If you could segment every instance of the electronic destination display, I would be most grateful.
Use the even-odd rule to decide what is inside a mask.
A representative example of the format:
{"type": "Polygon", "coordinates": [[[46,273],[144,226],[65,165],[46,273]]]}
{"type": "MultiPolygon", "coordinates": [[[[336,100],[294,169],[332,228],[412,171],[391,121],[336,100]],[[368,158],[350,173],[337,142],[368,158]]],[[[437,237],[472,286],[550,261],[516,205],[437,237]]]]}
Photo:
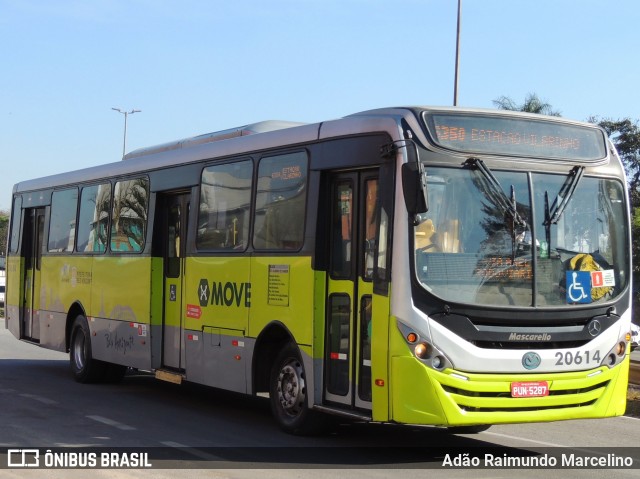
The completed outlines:
{"type": "Polygon", "coordinates": [[[424,118],[431,136],[436,144],[442,147],[460,152],[574,160],[579,161],[595,161],[603,159],[606,155],[606,145],[604,136],[600,129],[552,121],[523,118],[503,117],[493,115],[470,113],[461,114],[453,113],[425,113],[424,118]]]}

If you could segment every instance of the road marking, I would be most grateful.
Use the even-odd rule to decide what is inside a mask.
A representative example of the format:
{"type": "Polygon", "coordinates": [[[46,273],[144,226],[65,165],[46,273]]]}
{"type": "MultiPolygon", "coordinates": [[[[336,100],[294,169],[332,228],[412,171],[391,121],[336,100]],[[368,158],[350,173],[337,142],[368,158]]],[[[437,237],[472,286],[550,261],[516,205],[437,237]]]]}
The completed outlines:
{"type": "Polygon", "coordinates": [[[86,417],[95,421],[117,428],[121,430],[136,430],[136,428],[104,417],[95,415],[90,415],[86,417]]]}
{"type": "Polygon", "coordinates": [[[481,434],[491,435],[508,439],[515,440],[537,444],[548,447],[569,447],[561,444],[535,440],[532,439],[515,436],[499,433],[486,431],[481,434]]]}
{"type": "Polygon", "coordinates": [[[483,432],[480,434],[485,434],[500,437],[507,439],[517,440],[523,442],[527,442],[540,445],[547,447],[561,448],[579,452],[588,455],[605,457],[608,452],[588,447],[582,447],[570,446],[559,444],[541,441],[534,440],[526,438],[504,434],[492,432],[483,432]]]}
{"type": "MultiPolygon", "coordinates": [[[[542,441],[521,437],[505,434],[488,431],[480,433],[503,438],[536,444],[547,447],[564,448],[596,456],[605,456],[606,454],[602,450],[594,449],[593,446],[586,446],[578,447],[571,445],[566,445],[542,441]]],[[[640,420],[640,419],[632,417],[622,416],[611,419],[622,419],[626,420],[631,419],[640,420]]]]}
{"type": "Polygon", "coordinates": [[[218,456],[212,455],[204,452],[196,448],[191,447],[184,445],[180,443],[169,441],[165,441],[160,443],[168,447],[180,449],[198,458],[210,461],[219,461],[222,459],[218,456]]]}
{"type": "Polygon", "coordinates": [[[44,397],[32,394],[24,393],[23,393],[19,396],[35,400],[44,404],[48,405],[52,405],[59,404],[57,401],[44,397]]]}

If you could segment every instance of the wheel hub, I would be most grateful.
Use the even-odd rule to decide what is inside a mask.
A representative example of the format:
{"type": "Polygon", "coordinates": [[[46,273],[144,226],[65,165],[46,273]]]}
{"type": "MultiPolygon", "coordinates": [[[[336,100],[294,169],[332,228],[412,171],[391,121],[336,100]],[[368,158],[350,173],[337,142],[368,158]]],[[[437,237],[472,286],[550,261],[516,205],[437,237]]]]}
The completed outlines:
{"type": "Polygon", "coordinates": [[[280,371],[278,379],[278,399],[284,411],[291,415],[297,415],[302,409],[306,396],[305,391],[306,391],[302,365],[297,361],[291,361],[284,364],[280,371]]]}

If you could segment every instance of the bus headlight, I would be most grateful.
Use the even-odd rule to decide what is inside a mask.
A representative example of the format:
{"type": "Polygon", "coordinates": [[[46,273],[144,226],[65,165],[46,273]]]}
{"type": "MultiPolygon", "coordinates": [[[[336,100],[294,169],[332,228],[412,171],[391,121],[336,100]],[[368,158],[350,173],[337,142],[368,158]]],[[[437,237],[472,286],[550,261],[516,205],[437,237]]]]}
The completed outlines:
{"type": "Polygon", "coordinates": [[[442,370],[448,367],[451,369],[452,365],[448,359],[439,351],[429,343],[424,341],[417,344],[414,349],[414,353],[416,357],[426,364],[437,370],[442,370]]]}
{"type": "Polygon", "coordinates": [[[414,349],[415,356],[421,359],[428,359],[430,355],[431,348],[430,347],[427,343],[424,342],[417,344],[414,349]]]}
{"type": "Polygon", "coordinates": [[[426,365],[434,369],[441,371],[447,368],[454,368],[451,362],[446,355],[433,345],[430,341],[423,338],[419,333],[398,321],[398,327],[404,339],[416,358],[426,365]]]}
{"type": "Polygon", "coordinates": [[[619,342],[609,351],[602,361],[601,365],[611,368],[617,365],[625,359],[627,352],[628,348],[627,347],[626,334],[619,338],[619,342]]]}

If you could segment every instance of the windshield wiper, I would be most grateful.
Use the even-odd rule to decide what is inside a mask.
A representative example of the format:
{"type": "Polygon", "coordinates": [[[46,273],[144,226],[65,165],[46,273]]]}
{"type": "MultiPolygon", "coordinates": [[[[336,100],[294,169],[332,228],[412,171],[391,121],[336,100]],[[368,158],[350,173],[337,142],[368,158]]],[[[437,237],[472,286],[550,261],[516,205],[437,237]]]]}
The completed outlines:
{"type": "Polygon", "coordinates": [[[554,201],[553,205],[549,206],[549,202],[548,191],[545,191],[544,202],[545,200],[545,218],[543,224],[545,228],[545,237],[548,251],[551,252],[551,225],[557,223],[567,206],[580,181],[584,172],[584,167],[580,166],[575,166],[570,172],[554,201]]]}
{"type": "Polygon", "coordinates": [[[511,185],[511,198],[507,197],[501,185],[495,176],[480,158],[471,157],[466,161],[465,165],[476,167],[484,177],[488,192],[491,199],[503,212],[511,216],[515,224],[524,228],[528,229],[528,225],[525,219],[523,219],[517,211],[517,204],[515,194],[515,188],[511,185]]]}
{"type": "Polygon", "coordinates": [[[584,166],[575,166],[566,178],[564,183],[550,208],[549,209],[548,192],[545,190],[545,218],[544,225],[549,226],[557,223],[567,206],[581,179],[584,172],[584,166]]]}

